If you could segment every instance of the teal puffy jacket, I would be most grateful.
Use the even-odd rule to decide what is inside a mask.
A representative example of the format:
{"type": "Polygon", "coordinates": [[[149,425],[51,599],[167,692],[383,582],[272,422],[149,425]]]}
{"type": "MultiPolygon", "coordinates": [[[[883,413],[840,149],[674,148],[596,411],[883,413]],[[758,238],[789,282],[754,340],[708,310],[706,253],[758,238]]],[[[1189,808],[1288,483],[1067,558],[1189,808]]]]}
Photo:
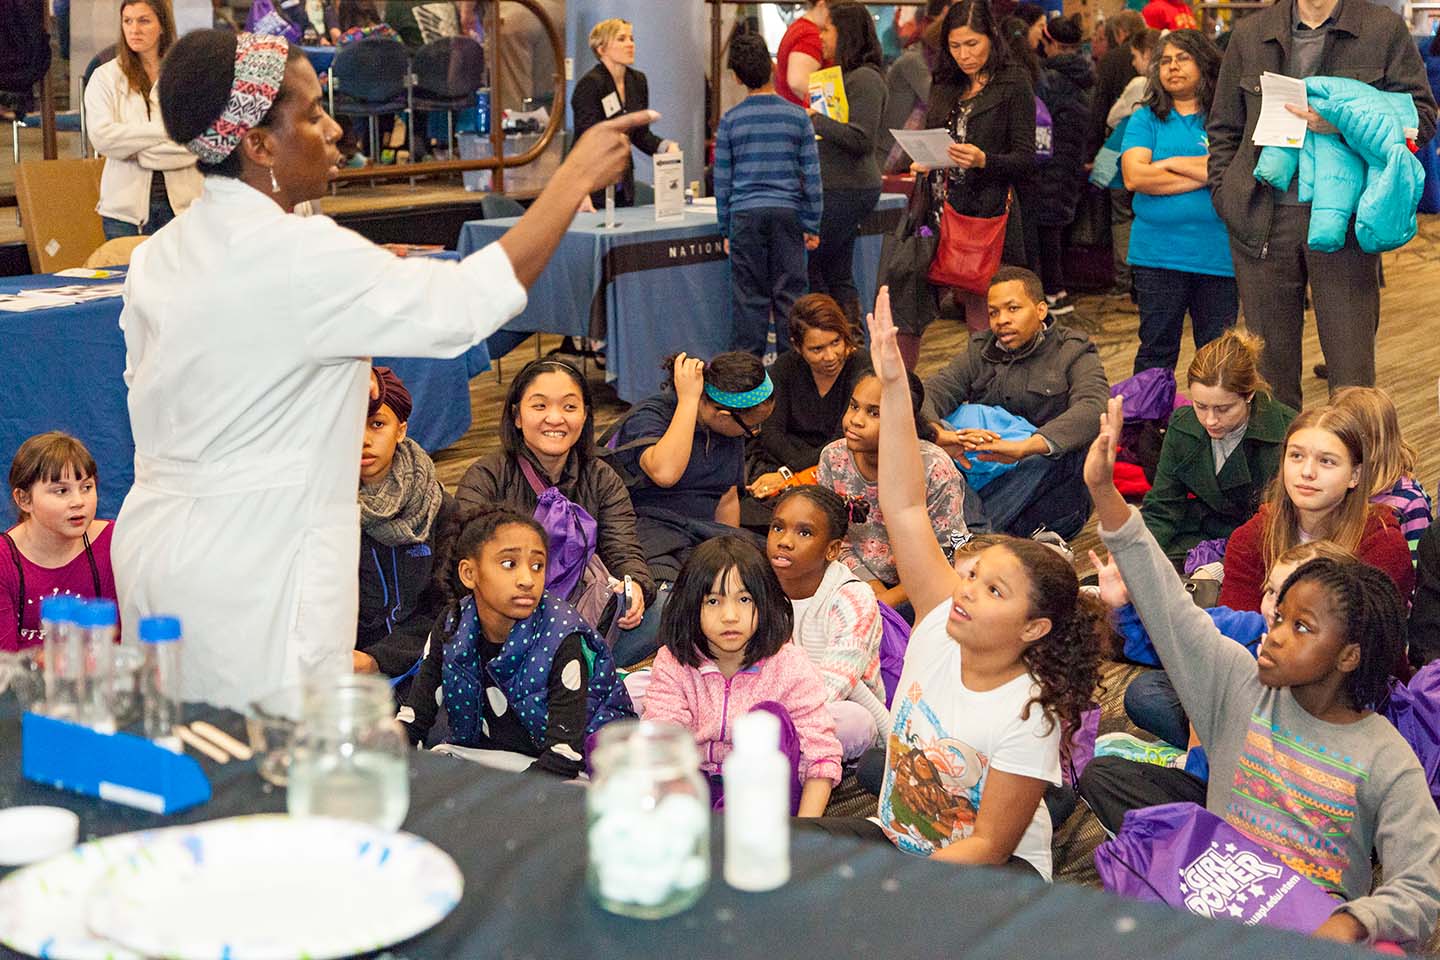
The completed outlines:
{"type": "Polygon", "coordinates": [[[1254,170],[1255,179],[1285,191],[1298,171],[1298,199],[1312,205],[1308,241],[1311,250],[1333,252],[1343,248],[1352,218],[1360,249],[1375,254],[1405,245],[1417,232],[1416,210],[1424,187],[1424,168],[1406,143],[1418,127],[1418,114],[1410,94],[1384,92],[1352,78],[1314,77],[1305,80],[1309,106],[1339,130],[1339,135],[1308,133],[1303,148],[1264,147],[1254,170]]]}

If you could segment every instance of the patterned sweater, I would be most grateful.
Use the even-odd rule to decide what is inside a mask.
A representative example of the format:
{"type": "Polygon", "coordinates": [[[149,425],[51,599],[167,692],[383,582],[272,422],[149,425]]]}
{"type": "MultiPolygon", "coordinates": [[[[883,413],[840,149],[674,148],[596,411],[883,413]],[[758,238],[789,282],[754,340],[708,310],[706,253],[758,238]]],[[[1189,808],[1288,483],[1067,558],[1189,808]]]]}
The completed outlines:
{"type": "Polygon", "coordinates": [[[1415,753],[1383,716],[1371,712],[1355,723],[1336,725],[1319,720],[1300,707],[1288,688],[1267,688],[1259,682],[1254,659],[1246,649],[1221,635],[1205,612],[1196,606],[1136,510],[1119,530],[1100,530],[1124,577],[1135,605],[1189,717],[1210,755],[1207,808],[1346,904],[1343,908],[1363,924],[1372,940],[1389,940],[1412,948],[1426,942],[1440,912],[1440,818],[1415,753]],[[1371,850],[1378,854],[1385,880],[1372,892],[1371,850]]]}
{"type": "Polygon", "coordinates": [[[864,707],[876,720],[879,743],[889,735],[890,711],[885,705],[885,693],[880,668],[880,651],[882,627],[876,594],[841,562],[833,561],[829,566],[816,592],[796,619],[793,636],[796,643],[805,650],[826,688],[828,701],[852,701],[864,707]]]}
{"type": "Polygon", "coordinates": [[[1400,527],[1410,549],[1412,564],[1418,564],[1418,545],[1420,537],[1432,522],[1432,506],[1430,498],[1421,484],[1411,477],[1402,476],[1390,490],[1371,497],[1371,502],[1391,507],[1397,516],[1400,527]]]}

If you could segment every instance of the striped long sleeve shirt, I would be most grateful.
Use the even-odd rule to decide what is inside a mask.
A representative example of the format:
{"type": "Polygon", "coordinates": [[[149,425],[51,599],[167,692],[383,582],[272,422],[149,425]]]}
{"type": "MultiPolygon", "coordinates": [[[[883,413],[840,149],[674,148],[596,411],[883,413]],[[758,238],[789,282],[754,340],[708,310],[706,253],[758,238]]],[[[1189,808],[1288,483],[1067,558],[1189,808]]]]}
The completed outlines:
{"type": "Polygon", "coordinates": [[[1418,541],[1432,521],[1432,506],[1429,496],[1416,480],[1403,475],[1389,491],[1371,497],[1371,502],[1391,507],[1395,511],[1401,530],[1411,551],[1412,563],[1418,563],[1418,541]]]}
{"type": "Polygon", "coordinates": [[[717,132],[714,177],[719,225],[723,236],[730,237],[730,214],[737,209],[788,208],[797,211],[803,231],[818,234],[823,202],[820,168],[813,126],[803,110],[774,94],[752,94],[723,115],[717,132]]]}

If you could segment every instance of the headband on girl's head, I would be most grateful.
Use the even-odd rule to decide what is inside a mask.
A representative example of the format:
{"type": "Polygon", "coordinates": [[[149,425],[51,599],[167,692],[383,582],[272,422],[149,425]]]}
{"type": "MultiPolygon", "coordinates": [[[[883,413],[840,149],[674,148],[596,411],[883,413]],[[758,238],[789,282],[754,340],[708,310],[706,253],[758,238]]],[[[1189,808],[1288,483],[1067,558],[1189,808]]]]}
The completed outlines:
{"type": "Polygon", "coordinates": [[[723,391],[708,383],[704,387],[705,394],[715,403],[724,408],[735,410],[745,410],[759,405],[771,397],[774,389],[773,384],[767,372],[760,384],[750,390],[742,392],[729,392],[723,391]]]}
{"type": "Polygon", "coordinates": [[[188,142],[185,146],[203,163],[213,165],[223,162],[235,150],[243,136],[260,123],[272,107],[279,93],[285,70],[289,45],[283,37],[246,33],[236,34],[234,76],[227,104],[223,112],[205,132],[188,142]]]}

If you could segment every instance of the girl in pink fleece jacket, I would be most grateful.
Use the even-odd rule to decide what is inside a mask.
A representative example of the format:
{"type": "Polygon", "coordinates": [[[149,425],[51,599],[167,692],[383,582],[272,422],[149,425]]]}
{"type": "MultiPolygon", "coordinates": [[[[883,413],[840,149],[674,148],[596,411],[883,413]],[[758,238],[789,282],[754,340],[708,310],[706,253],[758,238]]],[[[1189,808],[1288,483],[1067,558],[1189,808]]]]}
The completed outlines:
{"type": "Polygon", "coordinates": [[[694,549],[680,572],[661,620],[659,649],[643,704],[643,718],[679,724],[693,732],[717,808],[723,804],[720,776],[723,761],[732,748],[731,735],[734,719],[756,708],[776,713],[781,722],[781,748],[789,757],[795,774],[791,810],[803,817],[822,816],[834,785],[841,779],[841,748],[827,704],[827,690],[805,652],[789,642],[793,624],[790,604],[768,561],[753,545],[735,536],[711,539],[694,549]]]}

